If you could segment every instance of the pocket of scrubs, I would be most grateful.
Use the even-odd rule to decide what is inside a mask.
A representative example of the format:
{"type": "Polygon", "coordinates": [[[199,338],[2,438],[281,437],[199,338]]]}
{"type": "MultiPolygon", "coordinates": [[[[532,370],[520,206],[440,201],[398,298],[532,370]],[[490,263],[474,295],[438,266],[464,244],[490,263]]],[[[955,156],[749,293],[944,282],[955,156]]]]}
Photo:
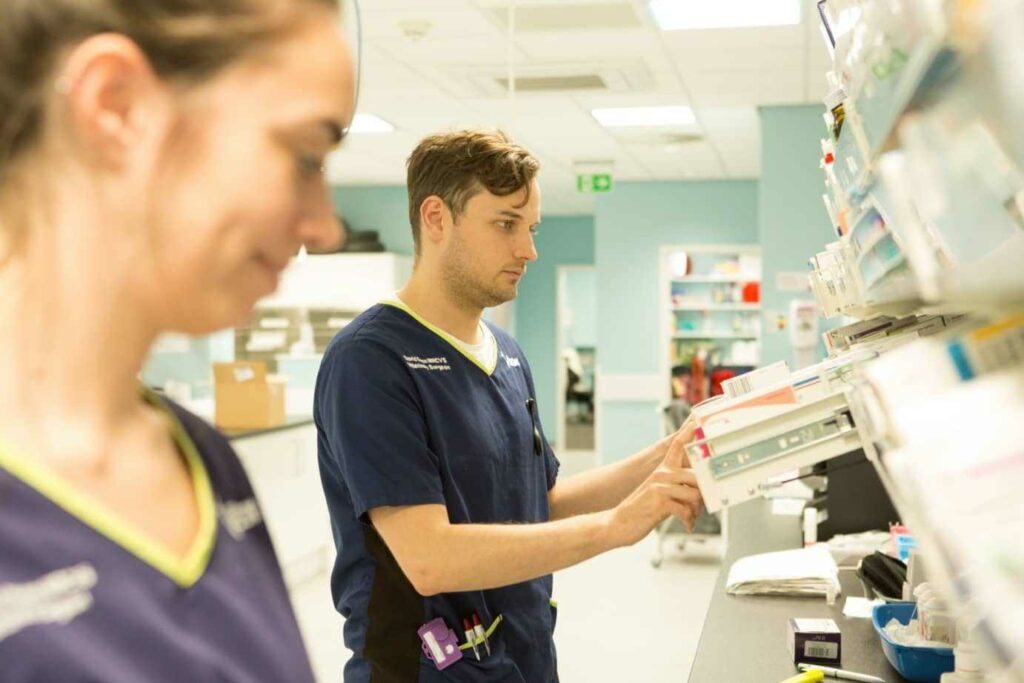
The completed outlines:
{"type": "MultiPolygon", "coordinates": [[[[493,637],[496,630],[503,620],[503,615],[499,614],[485,631],[486,639],[488,640],[493,637]]],[[[479,648],[483,648],[485,645],[485,638],[476,638],[473,643],[468,642],[459,646],[460,650],[465,651],[470,650],[474,644],[479,648]]]]}
{"type": "Polygon", "coordinates": [[[482,660],[476,661],[470,643],[460,644],[460,649],[463,653],[463,659],[442,671],[438,671],[435,665],[422,652],[420,658],[420,683],[532,683],[524,680],[517,666],[503,649],[496,646],[500,638],[499,625],[504,622],[504,616],[498,615],[486,630],[493,654],[486,656],[482,638],[476,641],[482,660]]]}
{"type": "Polygon", "coordinates": [[[539,431],[535,418],[531,421],[526,405],[520,405],[521,416],[496,427],[501,431],[502,440],[505,446],[505,469],[510,470],[531,470],[543,464],[543,458],[537,455],[535,447],[535,429],[539,431]]]}

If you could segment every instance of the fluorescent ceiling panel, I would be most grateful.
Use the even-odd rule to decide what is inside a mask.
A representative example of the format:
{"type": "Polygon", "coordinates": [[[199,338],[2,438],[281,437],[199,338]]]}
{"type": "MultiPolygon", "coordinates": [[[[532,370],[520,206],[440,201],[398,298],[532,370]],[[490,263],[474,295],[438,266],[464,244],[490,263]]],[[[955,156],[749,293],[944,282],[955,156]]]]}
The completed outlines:
{"type": "Polygon", "coordinates": [[[734,28],[795,25],[801,23],[801,0],[650,0],[649,5],[654,19],[663,30],[682,30],[734,28]]]}
{"type": "Polygon", "coordinates": [[[394,132],[395,128],[391,123],[373,114],[357,113],[354,118],[351,126],[349,132],[358,134],[363,133],[387,133],[394,132]]]}
{"type": "Polygon", "coordinates": [[[669,126],[674,125],[687,126],[695,124],[696,120],[692,108],[685,106],[660,106],[652,107],[602,108],[592,110],[591,114],[602,125],[609,128],[640,126],[669,126]]]}

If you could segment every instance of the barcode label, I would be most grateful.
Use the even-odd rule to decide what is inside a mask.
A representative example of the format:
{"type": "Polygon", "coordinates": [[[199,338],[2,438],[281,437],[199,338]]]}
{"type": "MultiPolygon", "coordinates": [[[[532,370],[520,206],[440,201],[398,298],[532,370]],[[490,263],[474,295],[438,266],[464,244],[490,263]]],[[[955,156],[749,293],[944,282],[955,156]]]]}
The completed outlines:
{"type": "Polygon", "coordinates": [[[805,657],[821,658],[828,659],[836,659],[838,655],[838,645],[835,643],[825,642],[809,641],[804,643],[804,653],[805,657]]]}

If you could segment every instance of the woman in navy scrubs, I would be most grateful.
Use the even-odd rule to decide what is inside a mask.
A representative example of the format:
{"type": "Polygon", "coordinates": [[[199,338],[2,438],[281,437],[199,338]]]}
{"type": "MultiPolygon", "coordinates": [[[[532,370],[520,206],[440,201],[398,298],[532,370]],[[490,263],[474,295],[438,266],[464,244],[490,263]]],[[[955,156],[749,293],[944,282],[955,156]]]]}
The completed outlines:
{"type": "Polygon", "coordinates": [[[265,526],[244,472],[224,437],[188,412],[140,389],[137,377],[153,341],[164,331],[204,334],[245,321],[255,301],[275,290],[280,272],[303,243],[321,246],[336,240],[337,227],[322,173],[323,162],[352,116],[354,73],[349,49],[341,35],[337,5],[327,0],[0,0],[0,361],[0,677],[4,682],[313,681],[310,666],[265,526]]]}

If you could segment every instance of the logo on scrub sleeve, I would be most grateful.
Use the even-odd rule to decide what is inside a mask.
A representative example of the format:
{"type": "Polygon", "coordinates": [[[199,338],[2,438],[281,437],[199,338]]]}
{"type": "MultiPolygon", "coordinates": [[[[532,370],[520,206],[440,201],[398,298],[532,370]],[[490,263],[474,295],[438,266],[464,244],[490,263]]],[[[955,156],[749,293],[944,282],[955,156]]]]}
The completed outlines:
{"type": "Polygon", "coordinates": [[[263,520],[258,504],[253,497],[242,501],[222,502],[218,507],[219,516],[224,526],[236,541],[241,541],[248,531],[260,524],[263,520]]]}
{"type": "Polygon", "coordinates": [[[508,367],[513,368],[517,368],[521,367],[521,362],[519,358],[515,357],[511,357],[507,355],[503,352],[501,352],[501,356],[505,361],[508,367]]]}
{"type": "Polygon", "coordinates": [[[28,583],[0,583],[0,641],[32,625],[45,624],[66,624],[90,609],[94,602],[91,590],[97,583],[97,573],[93,565],[85,562],[69,567],[56,570],[28,583]]]}

